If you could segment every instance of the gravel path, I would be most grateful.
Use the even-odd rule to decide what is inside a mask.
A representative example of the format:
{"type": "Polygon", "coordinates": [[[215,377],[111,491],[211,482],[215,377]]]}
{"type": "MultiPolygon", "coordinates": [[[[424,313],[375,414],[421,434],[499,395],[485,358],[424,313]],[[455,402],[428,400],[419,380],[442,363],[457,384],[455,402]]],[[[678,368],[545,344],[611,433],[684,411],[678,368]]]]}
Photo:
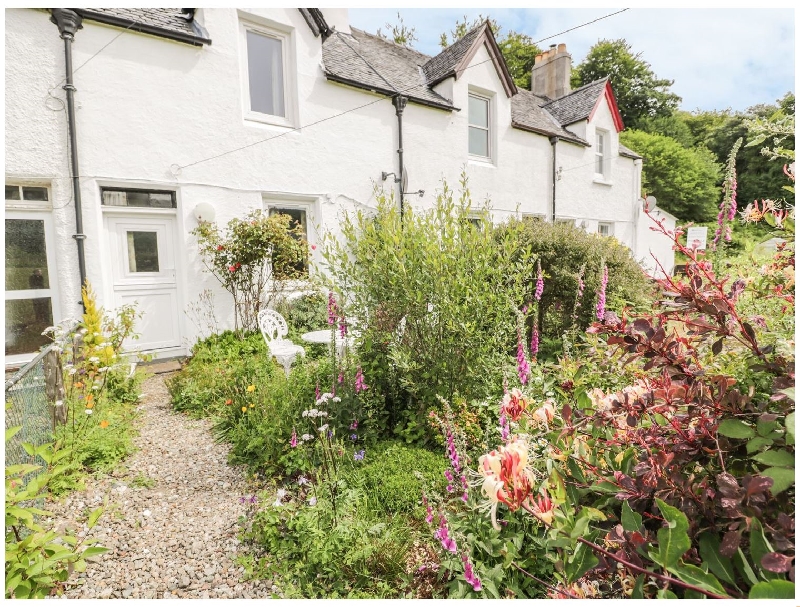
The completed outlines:
{"type": "Polygon", "coordinates": [[[164,376],[157,375],[145,380],[142,391],[145,395],[140,404],[140,436],[134,440],[138,449],[125,463],[127,471],[122,475],[87,480],[86,491],[75,493],[60,503],[48,504],[58,525],[75,527],[74,517],[99,506],[108,495],[108,505],[98,524],[89,534],[110,550],[88,564],[86,572],[72,576],[68,582],[74,585],[63,596],[68,598],[268,598],[276,588],[263,581],[241,581],[243,569],[234,563],[235,556],[246,552],[237,539],[238,518],[246,512],[239,499],[248,491],[242,472],[227,465],[227,446],[215,443],[210,433],[210,421],[196,421],[171,411],[164,376]]]}

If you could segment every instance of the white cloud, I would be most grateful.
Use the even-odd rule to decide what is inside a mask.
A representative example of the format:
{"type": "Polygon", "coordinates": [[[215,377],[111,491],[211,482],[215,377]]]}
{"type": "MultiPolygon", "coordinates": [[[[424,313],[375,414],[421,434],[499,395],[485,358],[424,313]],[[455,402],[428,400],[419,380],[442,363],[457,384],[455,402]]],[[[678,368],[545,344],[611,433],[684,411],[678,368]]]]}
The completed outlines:
{"type": "MultiPolygon", "coordinates": [[[[790,9],[657,9],[633,8],[625,12],[561,35],[541,43],[544,47],[553,43],[566,43],[576,65],[581,61],[591,46],[600,39],[624,38],[650,64],[657,76],[675,80],[672,90],[683,98],[682,109],[743,109],[759,103],[771,103],[787,92],[795,90],[795,11],[790,9]]],[[[525,33],[539,40],[621,9],[587,9],[569,8],[547,9],[511,9],[449,8],[445,9],[399,9],[407,26],[415,27],[418,39],[414,48],[431,55],[439,52],[438,40],[441,33],[450,31],[457,20],[466,15],[471,19],[481,13],[497,20],[505,29],[525,33]]],[[[398,9],[350,9],[351,25],[372,33],[387,22],[395,22],[398,9]]]]}

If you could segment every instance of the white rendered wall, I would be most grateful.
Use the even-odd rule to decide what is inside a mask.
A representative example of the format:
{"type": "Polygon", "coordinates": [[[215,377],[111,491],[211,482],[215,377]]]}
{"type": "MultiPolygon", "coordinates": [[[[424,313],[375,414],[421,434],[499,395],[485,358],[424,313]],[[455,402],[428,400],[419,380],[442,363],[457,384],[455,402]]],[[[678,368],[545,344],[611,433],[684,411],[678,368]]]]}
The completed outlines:
{"type": "MultiPolygon", "coordinates": [[[[183,310],[207,287],[215,290],[218,317],[233,318],[228,296],[202,267],[191,231],[197,224],[192,211],[202,201],[214,205],[218,224],[264,206],[264,200],[307,203],[318,232],[312,229],[311,242],[319,244],[324,231],[338,232],[339,219],[345,210],[375,206],[373,187],[383,171],[397,171],[397,119],[390,99],[326,81],[322,72],[321,40],[314,37],[298,10],[262,8],[246,13],[229,9],[202,9],[202,21],[213,42],[210,46],[197,47],[86,21],[75,36],[74,53],[78,137],[88,277],[104,304],[113,296],[99,187],[112,185],[176,190],[178,199],[179,289],[183,310]],[[297,130],[244,120],[239,18],[286,29],[295,65],[288,85],[297,97],[297,130]],[[256,145],[203,162],[196,162],[251,144],[256,145]],[[316,125],[311,124],[336,114],[342,115],[316,125]]],[[[460,112],[450,112],[408,103],[403,119],[405,162],[410,177],[409,190],[425,189],[425,197],[408,196],[407,203],[416,207],[431,205],[444,177],[453,190],[464,167],[476,207],[488,196],[496,222],[515,212],[550,214],[551,145],[546,137],[510,128],[510,103],[484,47],[458,81],[448,80],[436,88],[451,95],[460,112]],[[468,159],[468,95],[470,88],[492,95],[494,155],[491,163],[468,159]]],[[[57,233],[58,277],[62,316],[77,315],[79,287],[69,173],[66,115],[58,100],[48,98],[48,91],[61,100],[65,93],[58,85],[64,75],[63,43],[46,10],[8,9],[6,13],[6,176],[50,185],[57,233]]],[[[562,177],[557,184],[557,215],[584,219],[592,232],[598,221],[614,221],[616,237],[633,247],[634,162],[626,158],[613,159],[612,186],[593,183],[593,149],[560,142],[557,155],[562,177]]],[[[587,140],[594,142],[593,124],[601,124],[613,134],[612,150],[619,143],[605,102],[592,123],[585,127],[587,140]]],[[[182,331],[188,346],[195,341],[196,329],[184,317],[182,331]]],[[[319,246],[311,258],[320,262],[319,246]]]]}

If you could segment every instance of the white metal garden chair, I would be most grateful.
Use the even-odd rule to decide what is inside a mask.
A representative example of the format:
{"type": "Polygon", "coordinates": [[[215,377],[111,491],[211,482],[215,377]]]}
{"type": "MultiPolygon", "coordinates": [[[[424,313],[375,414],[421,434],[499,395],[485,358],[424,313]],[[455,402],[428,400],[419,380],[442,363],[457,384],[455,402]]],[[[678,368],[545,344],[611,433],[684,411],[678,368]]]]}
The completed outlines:
{"type": "Polygon", "coordinates": [[[305,357],[305,351],[303,347],[295,344],[285,337],[289,331],[286,321],[278,312],[268,309],[260,311],[257,316],[259,327],[271,354],[283,367],[288,378],[290,371],[290,367],[298,355],[305,357]]]}

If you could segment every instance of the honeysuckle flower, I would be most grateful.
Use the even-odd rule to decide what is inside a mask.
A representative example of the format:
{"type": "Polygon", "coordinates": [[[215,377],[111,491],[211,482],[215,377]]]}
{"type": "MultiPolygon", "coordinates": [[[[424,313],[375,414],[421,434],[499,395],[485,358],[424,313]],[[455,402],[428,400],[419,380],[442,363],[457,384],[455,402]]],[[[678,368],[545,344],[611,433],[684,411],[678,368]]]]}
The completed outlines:
{"type": "Polygon", "coordinates": [[[532,500],[531,509],[541,521],[548,525],[552,523],[555,507],[545,491],[543,490],[542,495],[538,496],[536,499],[532,500]]]}
{"type": "Polygon", "coordinates": [[[501,413],[506,415],[516,422],[519,421],[522,414],[528,407],[528,401],[519,389],[513,388],[510,392],[506,392],[501,402],[501,413]]]}
{"type": "Polygon", "coordinates": [[[548,399],[545,403],[535,411],[531,416],[533,420],[543,423],[547,427],[548,423],[554,418],[555,412],[555,406],[552,400],[548,399]]]}
{"type": "Polygon", "coordinates": [[[524,440],[518,438],[499,448],[481,456],[479,460],[479,472],[484,478],[482,485],[482,492],[488,500],[493,528],[500,530],[496,516],[498,504],[501,502],[507,505],[512,512],[517,510],[530,495],[534,479],[533,472],[528,463],[528,445],[524,440]]]}

